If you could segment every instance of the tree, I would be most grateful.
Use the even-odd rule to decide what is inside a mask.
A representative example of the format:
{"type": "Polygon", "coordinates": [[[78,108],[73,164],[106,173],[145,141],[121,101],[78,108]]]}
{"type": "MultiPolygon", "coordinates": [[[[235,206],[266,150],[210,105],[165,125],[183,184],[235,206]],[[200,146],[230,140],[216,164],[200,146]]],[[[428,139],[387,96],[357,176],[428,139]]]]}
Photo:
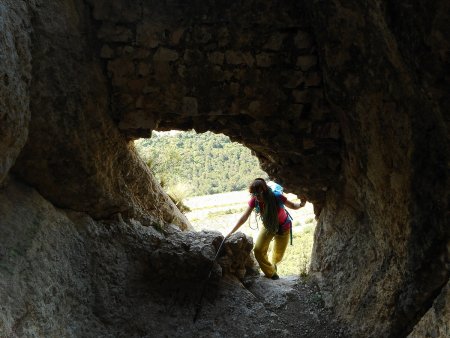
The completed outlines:
{"type": "Polygon", "coordinates": [[[173,135],[158,134],[150,139],[135,141],[137,151],[148,163],[153,172],[169,191],[178,184],[190,186],[191,195],[201,195],[245,189],[255,177],[267,177],[260,167],[257,158],[251,154],[250,150],[235,142],[231,142],[227,136],[208,132],[199,135],[192,131],[173,135]]]}

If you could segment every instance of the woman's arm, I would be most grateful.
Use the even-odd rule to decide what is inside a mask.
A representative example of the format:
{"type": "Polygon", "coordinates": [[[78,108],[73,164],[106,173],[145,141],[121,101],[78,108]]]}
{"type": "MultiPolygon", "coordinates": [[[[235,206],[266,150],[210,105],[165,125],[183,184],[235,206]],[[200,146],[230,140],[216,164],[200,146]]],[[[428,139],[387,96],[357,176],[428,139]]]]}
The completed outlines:
{"type": "Polygon", "coordinates": [[[251,213],[253,209],[254,208],[249,206],[244,213],[240,218],[232,230],[226,237],[228,237],[241,227],[247,220],[251,213]]]}
{"type": "Polygon", "coordinates": [[[290,208],[295,210],[299,209],[305,205],[307,203],[304,201],[299,202],[301,203],[294,203],[288,200],[287,199],[284,203],[286,206],[290,208]]]}

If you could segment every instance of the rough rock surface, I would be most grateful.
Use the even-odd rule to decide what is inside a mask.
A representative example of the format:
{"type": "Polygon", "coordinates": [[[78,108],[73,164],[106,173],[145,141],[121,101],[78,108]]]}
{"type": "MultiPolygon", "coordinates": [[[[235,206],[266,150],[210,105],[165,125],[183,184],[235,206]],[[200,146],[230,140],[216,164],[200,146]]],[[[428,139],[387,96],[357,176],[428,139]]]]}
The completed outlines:
{"type": "Polygon", "coordinates": [[[0,183],[1,183],[14,163],[27,138],[28,132],[28,124],[30,116],[29,101],[29,84],[31,77],[31,62],[30,39],[29,35],[31,29],[28,11],[25,1],[18,4],[14,1],[2,1],[0,4],[0,29],[1,33],[0,40],[0,150],[0,183]]]}
{"type": "Polygon", "coordinates": [[[426,313],[408,336],[408,338],[437,337],[450,337],[450,281],[442,290],[439,296],[435,300],[432,307],[426,313]]]}
{"type": "Polygon", "coordinates": [[[14,173],[38,189],[40,193],[60,207],[86,212],[96,218],[107,218],[119,212],[125,216],[138,218],[149,225],[157,223],[175,223],[184,228],[190,227],[189,222],[177,209],[153,178],[148,168],[138,157],[133,148],[119,132],[108,113],[108,94],[100,63],[91,57],[95,48],[85,34],[92,28],[83,3],[78,1],[43,2],[37,1],[33,13],[34,18],[33,33],[31,96],[23,95],[30,103],[32,118],[30,122],[28,140],[14,168],[14,173]]]}
{"type": "Polygon", "coordinates": [[[258,279],[246,288],[263,304],[265,308],[271,312],[273,318],[270,322],[273,326],[271,333],[284,337],[305,337],[316,338],[349,337],[349,333],[336,321],[328,309],[324,308],[321,292],[309,281],[295,276],[280,277],[276,282],[263,277],[258,279]]]}
{"type": "Polygon", "coordinates": [[[408,6],[390,5],[386,2],[366,6],[355,1],[343,6],[338,0],[311,6],[317,42],[321,47],[322,72],[327,84],[328,101],[340,114],[340,123],[344,146],[340,188],[327,194],[327,200],[317,228],[312,269],[337,312],[355,327],[356,331],[367,336],[406,336],[429,307],[449,278],[449,253],[450,231],[448,218],[449,184],[448,168],[449,150],[447,124],[450,110],[448,106],[437,104],[442,101],[430,95],[431,87],[439,86],[439,91],[449,89],[449,83],[433,80],[433,71],[448,69],[449,58],[435,52],[443,47],[433,36],[446,36],[448,46],[448,28],[441,19],[448,16],[448,3],[439,1],[432,7],[426,9],[417,1],[411,1],[408,6]],[[426,30],[416,29],[424,25],[422,20],[424,11],[432,18],[426,30]],[[432,67],[416,67],[425,56],[432,67]],[[409,45],[414,40],[415,49],[409,45]]]}
{"type": "MultiPolygon", "coordinates": [[[[161,233],[134,220],[127,224],[122,219],[106,222],[97,222],[85,214],[57,209],[30,187],[12,181],[0,192],[0,337],[234,337],[238,336],[259,337],[274,333],[279,336],[336,337],[343,333],[336,323],[329,323],[330,316],[320,304],[320,293],[305,284],[301,284],[297,277],[275,281],[254,274],[242,276],[216,264],[206,289],[202,305],[195,323],[193,319],[201,292],[217,248],[223,238],[220,234],[211,232],[192,233],[169,227],[161,233]],[[242,277],[249,277],[246,288],[238,281],[242,277]],[[301,316],[297,317],[300,304],[302,309],[301,316]]],[[[243,234],[236,234],[227,240],[221,261],[233,261],[236,272],[241,270],[247,263],[252,245],[243,234]],[[241,258],[227,256],[238,251],[241,258]]]]}
{"type": "MultiPolygon", "coordinates": [[[[227,1],[156,1],[4,0],[0,3],[2,35],[1,41],[0,182],[13,163],[28,133],[27,141],[10,174],[34,188],[51,203],[34,203],[23,193],[17,199],[4,181],[1,220],[6,235],[0,238],[19,244],[3,255],[9,259],[0,282],[8,287],[1,313],[11,333],[43,335],[61,322],[62,335],[82,334],[84,330],[107,335],[105,327],[126,322],[130,315],[127,305],[143,295],[126,290],[143,290],[135,287],[149,263],[164,265],[159,259],[142,262],[140,243],[153,229],[137,231],[136,222],[165,228],[173,222],[182,228],[190,227],[147,170],[127,141],[152,129],[190,128],[223,132],[255,151],[265,169],[293,192],[314,202],[318,222],[311,271],[321,287],[325,301],[350,328],[353,335],[368,337],[406,337],[420,321],[420,332],[431,331],[431,306],[447,303],[446,287],[449,276],[449,115],[449,2],[440,0],[425,4],[418,0],[362,2],[358,1],[288,1],[248,0],[234,4],[227,1]],[[68,285],[64,288],[34,287],[34,278],[50,281],[49,276],[68,285]],[[54,206],[75,211],[70,219],[62,212],[45,212],[54,206]],[[127,261],[129,254],[136,262],[129,270],[114,268],[127,261]],[[66,253],[81,246],[92,247],[73,255],[66,253]],[[17,207],[25,219],[15,218],[17,207]],[[127,226],[133,235],[124,238],[127,226]],[[89,324],[79,316],[86,312],[89,324]],[[60,308],[73,306],[67,313],[60,308]]],[[[189,253],[180,243],[198,238],[200,242],[209,236],[172,234],[164,243],[164,259],[180,262],[189,253]]],[[[146,310],[153,308],[150,300],[164,296],[153,282],[143,294],[149,301],[146,310]]],[[[195,273],[179,264],[185,275],[179,290],[190,290],[190,279],[195,273]]],[[[203,272],[208,265],[212,247],[203,255],[194,249],[203,272]]],[[[230,273],[241,275],[245,267],[223,259],[230,273]]],[[[437,319],[440,332],[445,332],[444,322],[437,319]]],[[[230,250],[240,258],[240,252],[235,245],[230,250]]],[[[140,317],[144,329],[153,326],[140,317]]]]}
{"type": "MultiPolygon", "coordinates": [[[[224,238],[220,234],[208,232],[197,233],[176,231],[166,235],[152,227],[146,227],[131,219],[127,225],[120,217],[115,221],[97,222],[84,213],[59,211],[32,189],[11,180],[0,193],[0,226],[1,250],[0,261],[1,305],[0,336],[57,336],[92,337],[107,336],[111,334],[106,327],[116,322],[124,323],[133,318],[133,313],[139,313],[136,302],[144,304],[141,293],[145,294],[149,305],[158,301],[158,294],[167,303],[170,299],[163,298],[175,294],[175,301],[198,294],[201,283],[207,275],[219,243],[224,238]]],[[[237,234],[227,243],[233,253],[235,245],[245,244],[246,236],[237,234]]],[[[230,258],[238,265],[246,266],[252,244],[246,246],[247,257],[241,253],[242,259],[230,258]]],[[[222,274],[221,266],[216,264],[210,281],[217,281],[222,274]]],[[[160,321],[155,320],[152,325],[161,325],[160,321]]],[[[228,271],[229,277],[234,275],[228,271]]]]}
{"type": "Polygon", "coordinates": [[[446,213],[448,209],[448,94],[450,87],[448,81],[448,4],[441,0],[425,10],[419,1],[410,1],[408,6],[381,1],[368,5],[353,1],[344,5],[340,1],[322,2],[286,2],[281,6],[264,1],[247,1],[238,8],[220,1],[184,6],[180,0],[156,8],[150,3],[143,3],[140,11],[131,11],[123,2],[92,1],[93,16],[100,26],[97,37],[102,45],[102,53],[115,99],[111,107],[122,131],[131,137],[145,135],[151,128],[211,130],[224,133],[241,142],[254,151],[269,174],[283,180],[288,188],[313,202],[320,220],[316,238],[312,271],[321,284],[330,305],[361,334],[369,336],[404,335],[409,333],[449,277],[447,244],[450,238],[446,213]]]}

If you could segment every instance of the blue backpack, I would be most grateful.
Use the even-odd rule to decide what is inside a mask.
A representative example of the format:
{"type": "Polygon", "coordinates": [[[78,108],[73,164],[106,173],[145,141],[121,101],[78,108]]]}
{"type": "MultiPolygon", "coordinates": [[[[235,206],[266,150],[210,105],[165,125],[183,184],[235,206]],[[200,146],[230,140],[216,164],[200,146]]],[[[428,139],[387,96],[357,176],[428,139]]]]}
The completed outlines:
{"type": "Polygon", "coordinates": [[[280,185],[272,181],[269,181],[267,184],[275,194],[279,194],[279,195],[283,194],[283,187],[280,185]]]}

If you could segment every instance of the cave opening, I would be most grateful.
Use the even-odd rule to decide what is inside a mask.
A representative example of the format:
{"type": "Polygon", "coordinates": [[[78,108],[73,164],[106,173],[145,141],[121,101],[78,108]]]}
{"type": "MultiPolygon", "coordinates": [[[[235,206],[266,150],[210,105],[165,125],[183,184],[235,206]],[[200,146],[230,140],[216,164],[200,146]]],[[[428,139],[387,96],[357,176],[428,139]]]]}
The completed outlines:
{"type": "MultiPolygon", "coordinates": [[[[150,169],[173,202],[185,215],[195,231],[218,231],[224,235],[227,235],[245,210],[251,197],[248,191],[249,184],[258,176],[270,182],[268,174],[261,169],[258,159],[248,148],[238,142],[233,142],[226,135],[209,132],[197,133],[193,130],[186,131],[173,130],[160,132],[153,131],[150,138],[141,138],[134,141],[137,152],[150,169]]],[[[314,238],[314,231],[317,223],[312,204],[307,201],[305,206],[298,210],[289,210],[289,214],[292,219],[292,244],[288,246],[282,263],[277,266],[279,276],[298,275],[308,275],[314,238]]],[[[252,238],[254,243],[263,225],[260,215],[253,212],[247,221],[238,230],[252,238]]],[[[300,201],[297,195],[284,190],[284,195],[291,201],[295,203],[300,201]]],[[[267,253],[271,257],[274,244],[272,240],[267,253]]]]}
{"type": "MultiPolygon", "coordinates": [[[[120,318],[127,322],[123,307],[137,288],[126,288],[142,276],[143,257],[152,257],[156,275],[169,281],[195,278],[199,261],[183,259],[192,254],[202,258],[201,245],[188,245],[192,231],[182,231],[166,241],[153,226],[155,218],[188,229],[182,217],[127,142],[157,128],[222,132],[254,151],[268,175],[282,180],[283,186],[312,202],[318,219],[312,269],[325,301],[360,337],[403,337],[414,330],[416,336],[448,335],[449,289],[448,152],[448,1],[438,0],[426,8],[417,1],[396,4],[329,1],[287,1],[281,3],[262,0],[235,2],[168,2],[112,0],[51,2],[5,1],[1,13],[6,34],[0,45],[5,62],[0,65],[4,81],[0,83],[2,99],[2,132],[1,195],[1,239],[21,248],[0,253],[2,311],[8,337],[16,332],[41,332],[47,336],[76,333],[85,337],[84,325],[93,319],[90,335],[107,336],[126,329],[101,326],[120,318]],[[176,268],[165,268],[163,261],[172,262],[176,268]],[[68,311],[52,311],[60,307],[68,311]]],[[[143,333],[158,329],[159,323],[148,323],[145,318],[137,324],[143,333]]],[[[148,301],[136,315],[153,313],[148,301]]],[[[207,240],[196,232],[195,239],[207,240]]]]}

